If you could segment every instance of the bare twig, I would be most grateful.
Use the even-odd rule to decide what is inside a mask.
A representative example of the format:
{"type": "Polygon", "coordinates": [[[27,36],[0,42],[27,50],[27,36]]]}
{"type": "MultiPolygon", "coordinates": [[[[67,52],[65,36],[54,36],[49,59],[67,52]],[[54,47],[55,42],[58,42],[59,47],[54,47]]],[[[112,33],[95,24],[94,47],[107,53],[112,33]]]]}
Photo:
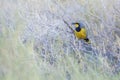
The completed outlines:
{"type": "Polygon", "coordinates": [[[74,32],[73,28],[67,23],[68,22],[63,19],[63,22],[71,29],[72,33],[74,32]]]}

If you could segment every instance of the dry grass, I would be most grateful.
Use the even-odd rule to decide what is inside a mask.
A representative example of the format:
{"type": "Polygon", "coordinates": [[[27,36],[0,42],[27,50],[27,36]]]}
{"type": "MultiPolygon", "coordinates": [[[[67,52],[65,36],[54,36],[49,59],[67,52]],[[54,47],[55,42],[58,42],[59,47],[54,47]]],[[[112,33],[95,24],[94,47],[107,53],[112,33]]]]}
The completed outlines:
{"type": "Polygon", "coordinates": [[[84,0],[43,0],[45,1],[37,0],[2,0],[0,4],[0,62],[0,80],[49,80],[47,79],[54,80],[119,80],[120,78],[120,32],[120,25],[119,27],[120,19],[120,14],[119,16],[120,10],[120,5],[119,7],[120,1],[118,0],[90,0],[92,1],[84,0]],[[86,24],[86,28],[88,31],[88,36],[91,40],[92,44],[88,45],[83,42],[85,41],[79,41],[75,39],[74,35],[68,27],[64,22],[63,19],[68,22],[69,26],[73,22],[80,21],[86,24]]]}

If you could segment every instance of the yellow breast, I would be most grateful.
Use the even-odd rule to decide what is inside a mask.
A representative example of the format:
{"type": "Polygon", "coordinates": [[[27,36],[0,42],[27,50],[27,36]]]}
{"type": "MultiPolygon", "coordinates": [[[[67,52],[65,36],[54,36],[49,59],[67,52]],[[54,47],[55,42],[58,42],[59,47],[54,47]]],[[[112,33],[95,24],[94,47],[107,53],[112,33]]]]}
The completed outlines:
{"type": "Polygon", "coordinates": [[[78,39],[86,39],[87,36],[85,28],[81,28],[80,32],[74,31],[75,35],[78,39]]]}

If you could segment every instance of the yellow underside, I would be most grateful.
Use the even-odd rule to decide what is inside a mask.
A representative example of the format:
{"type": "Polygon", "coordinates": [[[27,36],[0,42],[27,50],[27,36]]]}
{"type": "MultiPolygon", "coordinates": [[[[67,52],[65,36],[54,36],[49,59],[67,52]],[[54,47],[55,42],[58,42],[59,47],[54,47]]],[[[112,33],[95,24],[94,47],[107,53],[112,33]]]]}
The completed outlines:
{"type": "Polygon", "coordinates": [[[86,39],[87,38],[87,34],[85,28],[81,28],[81,31],[80,32],[74,31],[75,35],[78,39],[86,39]]]}

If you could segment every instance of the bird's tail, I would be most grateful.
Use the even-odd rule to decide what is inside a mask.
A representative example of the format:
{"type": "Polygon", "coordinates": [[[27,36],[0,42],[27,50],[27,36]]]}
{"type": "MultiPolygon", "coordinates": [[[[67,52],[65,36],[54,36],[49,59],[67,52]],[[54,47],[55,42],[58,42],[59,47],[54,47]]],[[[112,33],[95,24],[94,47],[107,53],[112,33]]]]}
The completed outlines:
{"type": "Polygon", "coordinates": [[[90,40],[87,38],[83,40],[85,41],[85,42],[89,44],[91,44],[90,40]]]}

